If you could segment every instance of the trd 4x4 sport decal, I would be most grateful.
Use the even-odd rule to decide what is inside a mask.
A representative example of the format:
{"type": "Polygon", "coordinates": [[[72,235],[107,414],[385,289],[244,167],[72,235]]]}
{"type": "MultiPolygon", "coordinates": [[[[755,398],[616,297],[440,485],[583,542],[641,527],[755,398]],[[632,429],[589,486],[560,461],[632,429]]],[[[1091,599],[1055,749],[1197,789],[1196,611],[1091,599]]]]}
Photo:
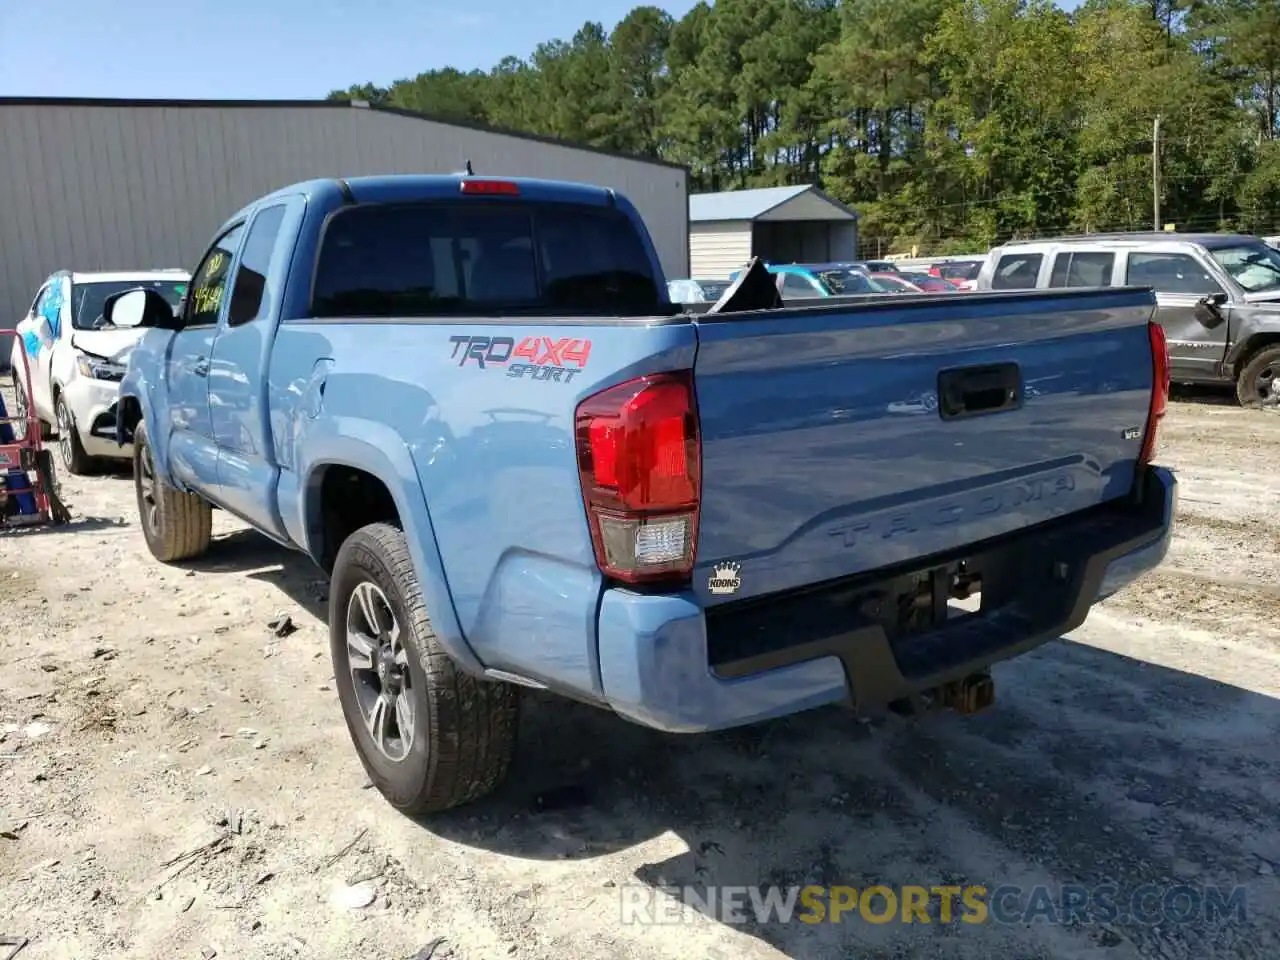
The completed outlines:
{"type": "Polygon", "coordinates": [[[587,364],[591,348],[591,340],[537,336],[525,337],[518,343],[511,337],[455,335],[448,338],[453,347],[451,357],[461,366],[472,364],[481,369],[502,368],[507,371],[507,376],[541,381],[570,382],[587,364]]]}

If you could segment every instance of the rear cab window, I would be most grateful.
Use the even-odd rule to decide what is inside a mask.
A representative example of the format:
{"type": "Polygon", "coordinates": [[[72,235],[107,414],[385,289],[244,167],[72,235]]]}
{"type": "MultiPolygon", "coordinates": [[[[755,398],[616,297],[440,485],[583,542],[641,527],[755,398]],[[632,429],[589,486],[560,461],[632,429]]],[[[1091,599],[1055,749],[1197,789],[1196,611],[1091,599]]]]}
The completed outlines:
{"type": "Polygon", "coordinates": [[[1115,253],[1106,251],[1078,251],[1064,250],[1056,253],[1049,282],[1049,287],[1097,287],[1110,286],[1115,260],[1115,253]]]}
{"type": "Polygon", "coordinates": [[[1039,253],[1019,252],[1003,254],[997,262],[991,282],[991,288],[996,290],[1007,289],[1031,289],[1035,287],[1044,255],[1039,253]]]}
{"type": "Polygon", "coordinates": [[[313,289],[312,314],[318,318],[350,316],[401,317],[456,315],[643,315],[664,312],[665,297],[635,226],[623,212],[588,205],[499,201],[488,203],[471,200],[357,205],[335,213],[324,230],[313,289]]]}

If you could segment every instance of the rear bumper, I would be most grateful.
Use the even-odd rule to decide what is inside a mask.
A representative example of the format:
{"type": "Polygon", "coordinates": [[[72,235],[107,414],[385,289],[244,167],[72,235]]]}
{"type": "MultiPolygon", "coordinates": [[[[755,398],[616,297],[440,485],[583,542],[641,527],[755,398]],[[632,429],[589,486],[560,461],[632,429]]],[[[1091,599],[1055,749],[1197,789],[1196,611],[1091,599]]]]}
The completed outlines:
{"type": "Polygon", "coordinates": [[[607,590],[601,604],[598,630],[601,677],[605,698],[614,711],[638,723],[672,732],[697,732],[738,726],[842,701],[871,708],[969,676],[1079,627],[1092,605],[1161,563],[1168,549],[1177,497],[1176,479],[1168,469],[1154,468],[1145,473],[1142,504],[1111,504],[902,569],[702,610],[692,595],[645,596],[620,589],[607,590]],[[961,561],[983,574],[981,612],[906,634],[883,622],[879,597],[895,597],[929,571],[937,571],[936,584],[961,561]]]}

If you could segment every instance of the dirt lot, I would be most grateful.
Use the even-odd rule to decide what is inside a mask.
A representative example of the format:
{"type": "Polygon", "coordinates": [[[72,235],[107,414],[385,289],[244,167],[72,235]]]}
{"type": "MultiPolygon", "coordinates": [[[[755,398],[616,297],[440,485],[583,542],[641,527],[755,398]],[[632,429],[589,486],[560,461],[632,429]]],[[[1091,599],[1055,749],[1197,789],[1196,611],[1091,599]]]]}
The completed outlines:
{"type": "Polygon", "coordinates": [[[998,705],[986,715],[861,723],[836,708],[714,738],[668,738],[587,708],[535,697],[527,704],[517,769],[497,799],[421,826],[396,815],[368,785],[348,740],[333,688],[322,615],[323,582],[311,567],[216,514],[216,546],[188,570],[152,563],[137,529],[132,484],[126,474],[64,483],[77,522],[63,531],[0,538],[0,607],[8,621],[0,656],[0,935],[31,938],[20,960],[60,958],[647,958],[1183,958],[1280,956],[1280,580],[1280,476],[1264,452],[1280,439],[1280,415],[1246,412],[1200,396],[1172,405],[1161,459],[1179,469],[1183,495],[1177,540],[1165,568],[1095,610],[1083,629],[997,671],[998,705]],[[1245,887],[1247,919],[1025,923],[724,923],[694,911],[683,925],[622,925],[620,902],[627,885],[875,884],[1096,885],[1107,881],[1125,895],[1144,884],[1245,887]],[[298,629],[278,638],[267,624],[286,614],[298,629]]]}

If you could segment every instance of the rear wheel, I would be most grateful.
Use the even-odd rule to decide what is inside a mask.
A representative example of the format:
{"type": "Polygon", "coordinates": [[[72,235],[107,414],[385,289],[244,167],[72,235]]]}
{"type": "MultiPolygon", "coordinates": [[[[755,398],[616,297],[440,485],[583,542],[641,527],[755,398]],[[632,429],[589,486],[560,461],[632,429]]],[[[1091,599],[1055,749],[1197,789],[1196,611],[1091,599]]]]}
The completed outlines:
{"type": "Polygon", "coordinates": [[[411,816],[435,813],[478,799],[495,789],[507,772],[514,749],[520,692],[511,685],[479,679],[460,671],[435,637],[402,531],[386,522],[363,526],[343,542],[333,567],[329,614],[332,657],[341,706],[354,745],[370,779],[392,806],[411,816]]]}
{"type": "Polygon", "coordinates": [[[211,505],[198,495],[177,490],[157,475],[144,423],[139,422],[134,437],[134,477],[140,522],[148,548],[157,560],[170,563],[198,556],[206,551],[211,539],[212,513],[211,505]]]}
{"type": "Polygon", "coordinates": [[[86,453],[80,439],[76,425],[64,397],[60,396],[56,400],[55,410],[58,428],[58,449],[64,467],[72,475],[83,475],[90,472],[95,464],[95,460],[86,453]]]}
{"type": "Polygon", "coordinates": [[[1271,406],[1280,402],[1280,396],[1276,392],[1280,385],[1280,343],[1262,349],[1249,360],[1240,371],[1237,380],[1237,397],[1240,404],[1247,407],[1271,406]]]}

